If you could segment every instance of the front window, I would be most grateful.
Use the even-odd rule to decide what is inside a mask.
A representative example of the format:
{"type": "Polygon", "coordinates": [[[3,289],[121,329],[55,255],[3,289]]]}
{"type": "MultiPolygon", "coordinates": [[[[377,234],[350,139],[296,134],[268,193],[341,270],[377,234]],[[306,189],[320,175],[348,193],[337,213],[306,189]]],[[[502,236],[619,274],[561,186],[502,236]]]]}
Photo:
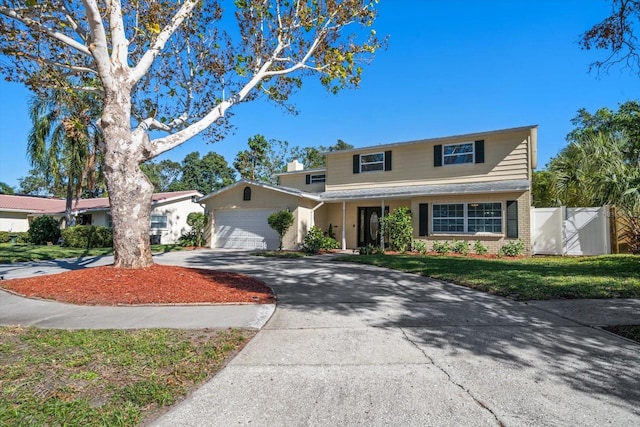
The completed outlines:
{"type": "Polygon", "coordinates": [[[154,229],[166,229],[167,227],[167,216],[165,215],[151,215],[151,228],[154,229]]]}
{"type": "Polygon", "coordinates": [[[325,182],[326,178],[326,175],[324,174],[319,174],[317,175],[311,175],[310,178],[310,183],[321,183],[325,182]]]}
{"type": "Polygon", "coordinates": [[[434,233],[502,233],[502,203],[460,203],[458,204],[433,204],[433,220],[432,225],[434,233]]]}
{"type": "Polygon", "coordinates": [[[380,171],[384,171],[384,153],[380,153],[376,153],[363,155],[360,156],[360,172],[380,171]]]}
{"type": "Polygon", "coordinates": [[[460,144],[452,144],[443,146],[443,165],[449,165],[470,163],[474,163],[474,143],[464,143],[460,144]]]}

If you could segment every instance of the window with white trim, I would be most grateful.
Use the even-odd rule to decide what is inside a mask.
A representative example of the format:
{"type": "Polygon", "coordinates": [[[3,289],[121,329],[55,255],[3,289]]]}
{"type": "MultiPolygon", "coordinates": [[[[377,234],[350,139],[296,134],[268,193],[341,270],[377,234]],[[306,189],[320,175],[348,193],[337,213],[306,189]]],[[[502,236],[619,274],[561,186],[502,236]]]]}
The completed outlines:
{"type": "Polygon", "coordinates": [[[360,155],[360,172],[383,171],[385,170],[385,156],[384,152],[377,153],[367,154],[360,155]]]}
{"type": "Polygon", "coordinates": [[[443,165],[454,165],[459,164],[474,163],[474,143],[462,143],[460,144],[455,144],[443,145],[442,156],[443,154],[443,165]]]}
{"type": "Polygon", "coordinates": [[[468,203],[446,204],[433,204],[432,227],[433,233],[452,233],[463,234],[467,233],[471,234],[478,233],[502,233],[502,203],[498,202],[492,202],[488,203],[468,203]]]}
{"type": "Polygon", "coordinates": [[[326,174],[317,174],[315,175],[310,175],[310,182],[311,184],[316,183],[321,183],[325,182],[326,178],[326,174]]]}
{"type": "Polygon", "coordinates": [[[164,229],[168,228],[167,226],[168,222],[167,217],[166,215],[151,215],[151,229],[164,229]]]}

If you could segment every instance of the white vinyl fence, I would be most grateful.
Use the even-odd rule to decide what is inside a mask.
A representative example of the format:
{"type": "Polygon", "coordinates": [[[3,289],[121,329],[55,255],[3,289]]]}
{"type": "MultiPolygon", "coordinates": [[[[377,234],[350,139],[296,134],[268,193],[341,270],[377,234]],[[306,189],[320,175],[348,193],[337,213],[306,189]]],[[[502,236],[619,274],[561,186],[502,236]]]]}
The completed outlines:
{"type": "Polygon", "coordinates": [[[532,208],[532,220],[533,254],[562,255],[598,255],[611,253],[609,206],[592,208],[568,208],[564,207],[550,208],[532,208]]]}

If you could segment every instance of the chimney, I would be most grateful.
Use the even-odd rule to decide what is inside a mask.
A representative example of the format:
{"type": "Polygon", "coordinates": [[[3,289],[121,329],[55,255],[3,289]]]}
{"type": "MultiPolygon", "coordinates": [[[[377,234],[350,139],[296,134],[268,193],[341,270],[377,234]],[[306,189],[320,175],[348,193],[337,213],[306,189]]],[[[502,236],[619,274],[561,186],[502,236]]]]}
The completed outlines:
{"type": "Polygon", "coordinates": [[[287,164],[287,172],[291,172],[300,171],[304,169],[304,165],[301,163],[299,163],[297,159],[294,159],[293,161],[287,164]]]}

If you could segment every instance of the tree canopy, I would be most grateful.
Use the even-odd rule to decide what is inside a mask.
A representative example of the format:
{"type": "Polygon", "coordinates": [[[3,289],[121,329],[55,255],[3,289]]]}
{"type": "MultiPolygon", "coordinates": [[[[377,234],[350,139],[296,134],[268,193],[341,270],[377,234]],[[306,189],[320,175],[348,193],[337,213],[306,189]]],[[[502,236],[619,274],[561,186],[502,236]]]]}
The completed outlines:
{"type": "Polygon", "coordinates": [[[213,138],[219,138],[227,132],[230,110],[237,104],[261,96],[291,109],[291,95],[302,87],[303,78],[318,75],[321,84],[333,93],[345,88],[357,87],[361,81],[362,67],[383,44],[372,27],[376,17],[376,0],[289,1],[263,0],[208,1],[188,0],[181,2],[158,0],[148,2],[43,0],[36,1],[0,0],[0,53],[7,59],[0,62],[0,71],[7,79],[24,83],[35,91],[52,88],[95,93],[101,115],[98,124],[105,139],[101,148],[106,166],[105,173],[112,212],[115,266],[127,268],[147,267],[153,263],[149,242],[152,185],[139,166],[205,131],[213,138]]]}

